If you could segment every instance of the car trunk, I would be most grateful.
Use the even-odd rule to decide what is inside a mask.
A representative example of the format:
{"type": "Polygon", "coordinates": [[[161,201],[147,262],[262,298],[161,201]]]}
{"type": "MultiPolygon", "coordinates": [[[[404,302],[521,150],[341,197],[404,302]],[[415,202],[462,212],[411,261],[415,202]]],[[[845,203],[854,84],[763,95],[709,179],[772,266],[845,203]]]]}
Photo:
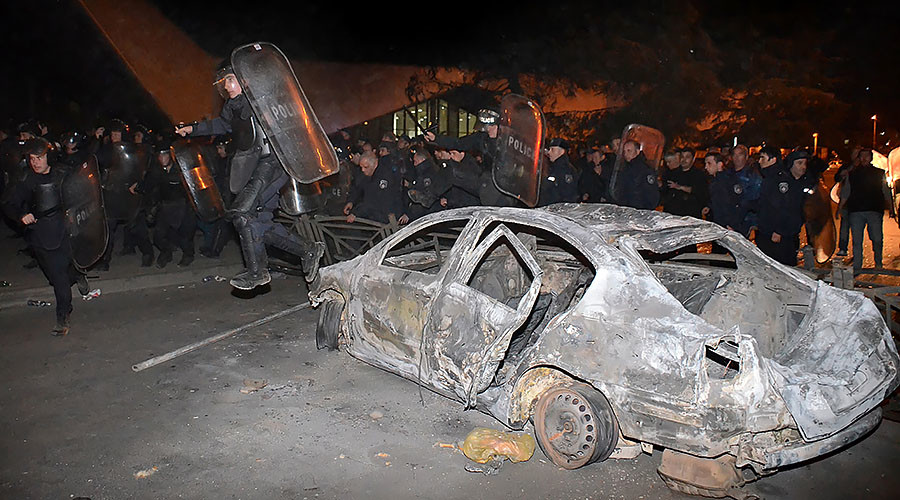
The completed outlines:
{"type": "Polygon", "coordinates": [[[799,327],[786,337],[783,348],[765,357],[776,387],[806,440],[821,439],[841,430],[878,405],[888,393],[896,387],[898,360],[890,333],[875,306],[861,294],[839,290],[819,283],[809,310],[799,327]]]}

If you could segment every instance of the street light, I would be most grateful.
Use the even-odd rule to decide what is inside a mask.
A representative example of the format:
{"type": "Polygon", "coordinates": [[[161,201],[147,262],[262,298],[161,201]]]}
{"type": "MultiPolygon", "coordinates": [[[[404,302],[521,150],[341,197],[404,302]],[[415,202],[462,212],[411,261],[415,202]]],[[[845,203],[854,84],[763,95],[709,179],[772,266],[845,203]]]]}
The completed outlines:
{"type": "Polygon", "coordinates": [[[813,148],[813,152],[814,156],[818,156],[817,142],[818,140],[818,133],[813,133],[814,144],[813,148]]]}
{"type": "Polygon", "coordinates": [[[873,115],[871,118],[873,121],[873,149],[875,149],[876,145],[876,140],[877,120],[877,115],[873,115]]]}

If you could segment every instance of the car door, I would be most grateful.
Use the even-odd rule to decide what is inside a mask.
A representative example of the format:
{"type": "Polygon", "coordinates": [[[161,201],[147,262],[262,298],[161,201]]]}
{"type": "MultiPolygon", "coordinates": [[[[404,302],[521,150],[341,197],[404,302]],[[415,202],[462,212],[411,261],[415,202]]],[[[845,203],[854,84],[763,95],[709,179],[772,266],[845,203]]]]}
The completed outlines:
{"type": "Polygon", "coordinates": [[[440,392],[453,394],[470,407],[475,405],[477,394],[487,389],[507,349],[513,333],[525,323],[541,288],[542,272],[535,259],[516,235],[501,223],[472,250],[465,252],[459,264],[451,269],[445,277],[441,288],[436,293],[425,324],[427,379],[440,392]],[[531,284],[513,307],[467,284],[496,243],[503,243],[509,248],[511,255],[531,274],[531,284]]]}
{"type": "Polygon", "coordinates": [[[360,332],[366,342],[354,344],[355,353],[373,363],[410,378],[418,378],[418,365],[422,357],[420,351],[427,308],[445,273],[450,246],[455,244],[454,231],[460,231],[469,223],[468,219],[437,220],[439,221],[396,234],[387,245],[376,266],[368,267],[360,277],[357,293],[366,297],[359,313],[363,319],[360,332]]]}

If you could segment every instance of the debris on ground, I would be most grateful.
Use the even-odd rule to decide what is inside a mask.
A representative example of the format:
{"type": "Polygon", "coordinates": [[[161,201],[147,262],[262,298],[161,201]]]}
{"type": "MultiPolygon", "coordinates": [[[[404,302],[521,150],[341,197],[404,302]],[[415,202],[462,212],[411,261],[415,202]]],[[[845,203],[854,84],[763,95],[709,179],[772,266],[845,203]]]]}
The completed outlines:
{"type": "Polygon", "coordinates": [[[369,415],[369,417],[376,421],[384,417],[384,416],[383,412],[376,410],[372,411],[369,415]]]}
{"type": "Polygon", "coordinates": [[[43,300],[28,299],[27,301],[27,305],[29,306],[36,307],[45,307],[50,306],[53,304],[51,302],[43,300]]]}
{"type": "Polygon", "coordinates": [[[0,281],[0,287],[8,287],[11,285],[10,282],[3,280],[4,281],[0,281]]]}
{"type": "Polygon", "coordinates": [[[518,434],[487,428],[475,428],[466,438],[461,448],[463,452],[469,459],[481,464],[485,464],[494,460],[507,458],[513,462],[521,462],[529,460],[535,451],[536,444],[534,438],[528,434],[518,434]]]}
{"type": "Polygon", "coordinates": [[[487,475],[497,475],[504,462],[504,458],[496,457],[483,464],[475,465],[470,464],[465,467],[466,472],[479,473],[487,475]]]}
{"type": "Polygon", "coordinates": [[[210,281],[222,282],[227,280],[227,278],[222,276],[216,275],[208,275],[202,279],[202,282],[205,283],[212,282],[210,281]]]}
{"type": "Polygon", "coordinates": [[[87,294],[82,296],[82,300],[87,301],[91,300],[100,296],[102,291],[98,288],[92,290],[87,294]]]}
{"type": "Polygon", "coordinates": [[[243,379],[243,387],[239,390],[243,394],[249,394],[256,391],[260,390],[268,385],[268,381],[263,379],[243,379]]]}
{"type": "Polygon", "coordinates": [[[133,475],[136,479],[143,479],[148,477],[154,474],[158,469],[157,465],[153,467],[135,472],[133,475]]]}

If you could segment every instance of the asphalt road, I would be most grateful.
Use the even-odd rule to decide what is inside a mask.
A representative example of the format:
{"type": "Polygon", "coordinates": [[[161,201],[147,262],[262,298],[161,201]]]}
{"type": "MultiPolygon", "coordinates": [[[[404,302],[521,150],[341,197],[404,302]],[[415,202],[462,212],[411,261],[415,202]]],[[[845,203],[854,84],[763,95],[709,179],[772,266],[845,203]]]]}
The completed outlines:
{"type": "MultiPolygon", "coordinates": [[[[667,489],[655,472],[662,454],[658,452],[631,460],[612,460],[570,472],[553,467],[538,450],[529,462],[505,465],[494,477],[465,471],[470,462],[459,452],[436,445],[462,441],[475,426],[503,427],[494,419],[423,389],[421,395],[415,384],[362,363],[344,353],[316,351],[314,337],[316,311],[301,311],[136,374],[131,365],[305,301],[305,286],[295,278],[272,281],[272,291],[249,300],[233,297],[227,284],[214,282],[115,294],[75,304],[72,333],[62,340],[48,335],[53,319],[52,308],[17,308],[0,312],[0,373],[4,382],[0,395],[0,437],[4,451],[0,464],[0,499],[174,499],[426,498],[430,499],[537,498],[691,499],[667,489]],[[245,395],[241,390],[250,380],[266,380],[267,386],[245,395]]],[[[818,461],[776,474],[753,484],[749,491],[774,499],[895,498],[900,486],[895,464],[900,450],[900,424],[885,421],[872,435],[848,449],[818,461]]]]}

